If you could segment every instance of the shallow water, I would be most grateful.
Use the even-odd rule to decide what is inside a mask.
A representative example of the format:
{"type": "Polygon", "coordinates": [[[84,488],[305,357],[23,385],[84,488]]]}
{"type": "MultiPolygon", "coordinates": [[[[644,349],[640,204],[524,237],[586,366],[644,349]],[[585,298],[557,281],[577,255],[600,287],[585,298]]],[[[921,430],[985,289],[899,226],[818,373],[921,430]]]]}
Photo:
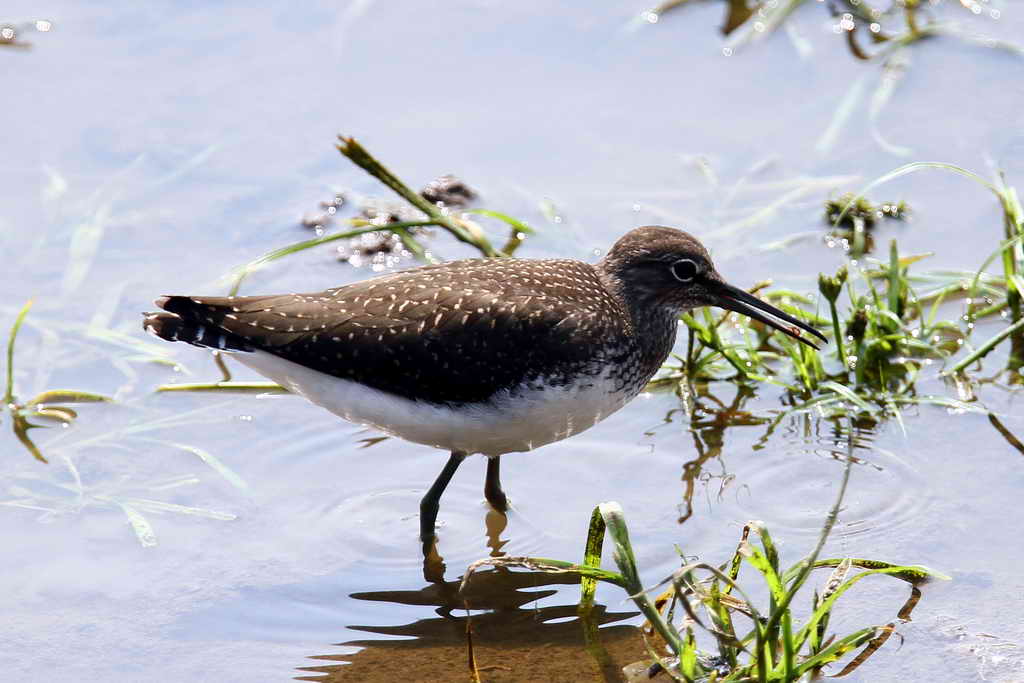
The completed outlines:
{"type": "MultiPolygon", "coordinates": [[[[457,2],[427,12],[417,3],[275,3],[257,11],[222,6],[166,7],[13,3],[8,19],[53,21],[52,32],[24,34],[32,50],[0,49],[6,91],[0,253],[4,254],[0,327],[6,331],[24,300],[35,301],[18,342],[16,384],[21,399],[57,386],[114,395],[114,404],[83,405],[73,427],[31,432],[51,464],[36,463],[0,423],[0,526],[7,548],[0,649],[9,680],[276,680],[329,673],[333,680],[393,680],[396,664],[412,679],[465,676],[463,597],[423,579],[418,540],[418,500],[443,463],[443,455],[341,422],[296,398],[152,393],[163,382],[219,377],[209,357],[193,348],[159,344],[141,333],[139,313],[159,294],[222,292],[224,272],[275,247],[312,236],[297,221],[338,190],[384,197],[385,191],[332,149],[336,133],[352,134],[414,187],[452,171],[481,191],[481,205],[525,219],[538,229],[519,255],[593,258],[629,227],[652,222],[685,227],[706,241],[721,272],[741,287],[770,276],[778,285],[813,294],[817,273],[834,271],[844,254],[824,243],[820,203],[910,160],[941,160],[990,175],[990,162],[1024,184],[1024,58],[939,37],[914,46],[906,75],[875,125],[890,147],[873,137],[868,112],[881,69],[850,58],[821,6],[802,7],[792,28],[725,58],[717,31],[722,7],[704,2],[630,31],[641,5],[457,2]],[[824,136],[851,87],[864,94],[829,146],[824,136]]],[[[483,460],[468,460],[445,495],[439,520],[447,581],[456,581],[468,564],[493,553],[580,558],[590,512],[602,500],[622,503],[646,582],[657,582],[679,564],[673,544],[705,560],[725,561],[747,519],[764,519],[790,562],[812,547],[843,472],[831,423],[802,415],[767,424],[783,407],[779,390],[766,384],[747,395],[719,382],[691,416],[672,393],[649,393],[583,435],[505,460],[502,474],[514,508],[503,530],[482,501],[483,460]],[[693,477],[692,513],[682,526],[686,474],[693,477]]],[[[904,413],[905,433],[892,421],[861,432],[848,498],[826,553],[925,564],[954,576],[953,582],[928,585],[910,623],[849,680],[1024,680],[1018,543],[1021,455],[985,416],[924,406],[904,413]]],[[[470,601],[484,680],[566,679],[566,661],[596,681],[572,617],[578,589],[547,577],[489,572],[470,601]]],[[[879,245],[896,236],[904,253],[936,252],[921,269],[975,269],[996,246],[1003,228],[994,198],[962,177],[924,172],[898,180],[872,194],[911,203],[913,220],[879,228],[879,245]]],[[[242,293],[318,289],[370,276],[371,270],[341,265],[326,246],[252,274],[242,293]]],[[[892,621],[908,591],[881,580],[840,608],[836,630],[892,621]]],[[[645,656],[630,625],[640,623],[619,591],[600,588],[606,646],[620,664],[645,656]]],[[[979,398],[1017,438],[1024,438],[1020,393],[997,382],[979,387],[979,398]]],[[[988,3],[1003,13],[970,24],[1004,40],[1024,35],[1024,14],[1011,3],[988,3]]],[[[438,234],[430,248],[445,259],[470,253],[438,234]]],[[[956,394],[925,370],[918,393],[956,394]]],[[[984,376],[994,376],[1004,358],[998,351],[986,360],[984,376]]]]}

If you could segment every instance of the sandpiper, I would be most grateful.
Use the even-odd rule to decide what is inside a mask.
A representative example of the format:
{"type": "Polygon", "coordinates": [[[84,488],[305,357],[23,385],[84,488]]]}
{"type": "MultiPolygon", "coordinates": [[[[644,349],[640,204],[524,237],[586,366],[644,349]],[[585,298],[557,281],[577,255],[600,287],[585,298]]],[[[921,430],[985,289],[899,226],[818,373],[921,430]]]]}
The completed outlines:
{"type": "Polygon", "coordinates": [[[499,457],[508,453],[528,451],[582,432],[613,413],[638,394],[665,361],[674,344],[680,313],[699,306],[717,306],[744,314],[814,347],[801,331],[825,339],[816,329],[722,280],[703,245],[692,235],[670,227],[646,226],[627,232],[597,264],[561,259],[471,259],[413,268],[317,293],[235,297],[164,296],[155,303],[167,312],[145,314],[144,329],[161,338],[231,353],[245,365],[349,421],[450,452],[447,464],[421,501],[421,535],[425,553],[433,546],[440,497],[463,459],[471,453],[488,456],[484,493],[492,508],[505,513],[508,503],[500,484],[499,457]]]}

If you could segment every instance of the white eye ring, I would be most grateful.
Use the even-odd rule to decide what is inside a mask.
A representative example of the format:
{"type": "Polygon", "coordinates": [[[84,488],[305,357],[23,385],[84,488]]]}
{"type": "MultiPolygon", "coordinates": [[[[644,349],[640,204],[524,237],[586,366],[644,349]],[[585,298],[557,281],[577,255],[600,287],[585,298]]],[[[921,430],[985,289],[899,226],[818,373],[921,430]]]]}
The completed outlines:
{"type": "Polygon", "coordinates": [[[681,259],[671,264],[670,269],[674,277],[681,282],[688,282],[692,281],[699,271],[697,263],[689,259],[681,259]]]}

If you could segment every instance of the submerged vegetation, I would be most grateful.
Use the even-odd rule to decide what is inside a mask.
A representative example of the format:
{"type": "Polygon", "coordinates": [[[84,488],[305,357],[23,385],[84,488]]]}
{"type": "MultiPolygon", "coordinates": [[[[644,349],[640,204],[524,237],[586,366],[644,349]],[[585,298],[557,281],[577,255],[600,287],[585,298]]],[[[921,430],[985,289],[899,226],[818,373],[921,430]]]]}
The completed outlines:
{"type": "MultiPolygon", "coordinates": [[[[934,3],[926,0],[890,0],[877,3],[858,0],[834,0],[822,5],[835,20],[832,32],[843,37],[852,55],[863,61],[888,57],[898,50],[930,37],[952,36],[988,47],[996,47],[1019,53],[1024,52],[1020,47],[964,31],[954,20],[936,18],[934,3]]],[[[731,55],[735,49],[770,34],[784,25],[786,21],[801,5],[809,4],[809,0],[725,0],[726,14],[721,30],[727,38],[723,51],[731,55]]],[[[664,14],[694,4],[696,0],[668,0],[641,14],[640,23],[657,24],[664,14]]],[[[973,15],[986,14],[994,19],[999,17],[999,11],[972,0],[951,3],[973,15]]]]}
{"type": "MultiPolygon", "coordinates": [[[[52,480],[37,471],[15,473],[5,482],[6,496],[0,496],[0,506],[35,511],[43,521],[88,507],[120,509],[142,547],[157,545],[157,534],[147,515],[173,513],[219,520],[235,519],[231,513],[161,500],[157,497],[170,490],[198,483],[199,479],[191,474],[159,477],[149,481],[133,481],[128,478],[116,478],[113,482],[92,483],[70,455],[89,449],[103,450],[133,448],[143,453],[161,449],[186,453],[214,471],[235,488],[245,492],[248,486],[238,475],[211,453],[199,448],[155,435],[164,431],[172,431],[186,424],[203,424],[211,420],[196,413],[156,418],[138,416],[121,426],[91,434],[77,434],[72,439],[66,430],[50,441],[47,453],[51,450],[59,454],[57,461],[61,473],[52,480]]],[[[6,377],[0,417],[6,413],[10,418],[13,432],[23,447],[39,462],[49,465],[54,458],[46,456],[29,435],[31,430],[51,426],[70,427],[80,415],[69,404],[92,403],[112,403],[114,399],[101,394],[79,390],[53,389],[45,390],[22,402],[15,393],[16,341],[32,305],[30,301],[21,308],[9,333],[6,351],[6,377]]]]}
{"type": "Polygon", "coordinates": [[[13,432],[24,447],[40,462],[47,463],[47,459],[29,436],[30,430],[53,425],[67,425],[73,422],[78,416],[77,412],[66,404],[104,402],[111,401],[109,397],[85,391],[56,389],[46,390],[23,402],[19,401],[14,392],[14,370],[15,346],[18,334],[32,304],[31,300],[23,306],[16,318],[8,337],[6,356],[6,383],[1,406],[10,416],[13,432]],[[36,418],[48,421],[48,425],[34,423],[29,421],[36,418]]]}
{"type": "MultiPolygon", "coordinates": [[[[870,125],[871,135],[882,150],[897,157],[909,157],[913,150],[889,141],[879,129],[879,119],[907,74],[914,46],[924,40],[945,37],[953,38],[985,48],[997,49],[1018,57],[1024,56],[1024,46],[1004,41],[964,28],[959,20],[982,16],[992,20],[1000,19],[1000,10],[978,0],[882,0],[878,2],[861,0],[831,0],[827,2],[804,0],[725,0],[726,16],[721,29],[725,37],[721,52],[727,56],[736,54],[743,48],[776,32],[784,32],[801,58],[808,58],[814,51],[812,44],[789,19],[804,4],[820,5],[833,19],[832,32],[843,40],[850,53],[858,60],[880,63],[881,67],[854,80],[836,107],[830,123],[818,139],[816,149],[821,155],[833,151],[846,124],[863,105],[870,81],[875,80],[864,115],[870,125]]],[[[632,24],[634,28],[658,23],[663,15],[697,4],[697,0],[667,0],[641,14],[632,24]]]]}

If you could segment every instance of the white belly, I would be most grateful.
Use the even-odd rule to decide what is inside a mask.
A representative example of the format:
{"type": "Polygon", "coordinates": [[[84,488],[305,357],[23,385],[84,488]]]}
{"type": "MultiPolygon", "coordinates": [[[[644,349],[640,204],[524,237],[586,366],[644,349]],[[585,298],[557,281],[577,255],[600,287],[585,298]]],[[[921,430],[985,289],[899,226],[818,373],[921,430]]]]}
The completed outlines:
{"type": "Polygon", "coordinates": [[[485,406],[463,406],[458,413],[446,407],[410,400],[367,387],[352,381],[329,376],[263,351],[234,354],[234,358],[314,403],[354,423],[371,426],[409,441],[448,450],[494,455],[531,450],[583,431],[622,407],[631,396],[613,393],[613,383],[605,376],[589,378],[585,384],[563,387],[552,387],[520,393],[517,397],[500,396],[485,406]]]}

